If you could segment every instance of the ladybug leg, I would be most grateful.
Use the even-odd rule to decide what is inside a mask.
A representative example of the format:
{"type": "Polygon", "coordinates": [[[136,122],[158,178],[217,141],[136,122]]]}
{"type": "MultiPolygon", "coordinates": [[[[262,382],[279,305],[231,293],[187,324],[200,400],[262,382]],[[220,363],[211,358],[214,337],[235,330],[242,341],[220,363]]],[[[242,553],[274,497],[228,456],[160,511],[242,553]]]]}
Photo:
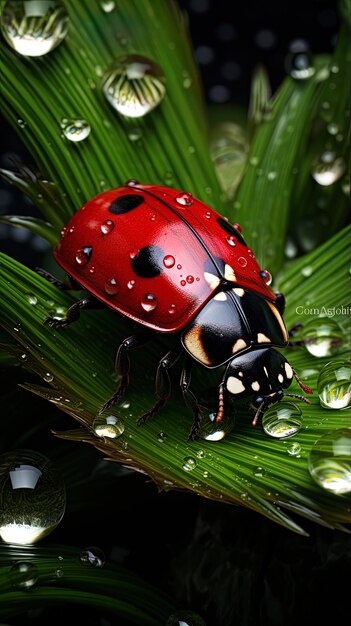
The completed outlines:
{"type": "Polygon", "coordinates": [[[163,408],[170,396],[171,392],[171,381],[169,371],[172,368],[179,358],[183,351],[183,350],[178,347],[170,351],[160,360],[157,370],[156,377],[156,395],[158,399],[151,409],[140,417],[137,422],[139,426],[153,417],[163,408]]]}
{"type": "Polygon", "coordinates": [[[155,333],[151,331],[146,331],[137,335],[132,335],[123,340],[117,351],[115,362],[115,368],[121,380],[119,386],[116,391],[106,403],[100,408],[99,413],[100,414],[107,409],[114,405],[118,400],[124,396],[130,381],[130,361],[128,351],[141,347],[147,343],[154,335],[155,333]]]}
{"type": "Polygon", "coordinates": [[[80,311],[83,309],[91,309],[98,308],[103,305],[97,299],[90,295],[89,295],[77,301],[68,308],[67,313],[65,318],[61,319],[57,319],[51,316],[46,317],[43,323],[48,325],[52,328],[63,328],[78,320],[80,316],[80,311]]]}
{"type": "Polygon", "coordinates": [[[40,267],[35,268],[36,273],[44,278],[59,289],[62,290],[80,290],[81,286],[71,277],[68,274],[68,282],[64,282],[58,279],[54,276],[45,270],[40,267]]]}
{"type": "Polygon", "coordinates": [[[188,437],[189,440],[194,440],[198,431],[202,418],[200,406],[198,401],[196,397],[193,392],[189,389],[191,382],[191,374],[193,362],[188,360],[183,369],[181,375],[180,384],[183,397],[185,402],[188,407],[192,409],[194,417],[193,421],[188,437]]]}

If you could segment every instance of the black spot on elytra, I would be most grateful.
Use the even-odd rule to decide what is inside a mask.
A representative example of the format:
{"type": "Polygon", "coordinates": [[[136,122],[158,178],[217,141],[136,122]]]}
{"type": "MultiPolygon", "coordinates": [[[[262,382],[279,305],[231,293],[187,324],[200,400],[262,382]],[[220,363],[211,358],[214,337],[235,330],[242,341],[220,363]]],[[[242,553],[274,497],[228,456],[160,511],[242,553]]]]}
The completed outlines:
{"type": "Polygon", "coordinates": [[[158,276],[161,272],[163,268],[163,259],[165,254],[162,248],[158,246],[147,246],[141,249],[140,249],[136,256],[131,260],[132,269],[137,276],[144,278],[152,278],[158,276]]]}
{"type": "Polygon", "coordinates": [[[236,229],[228,222],[225,219],[220,217],[221,218],[216,218],[218,223],[224,231],[230,235],[235,236],[238,241],[242,244],[246,246],[247,245],[245,241],[240,232],[236,229]]]}
{"type": "Polygon", "coordinates": [[[126,194],[115,199],[110,205],[108,211],[114,214],[123,214],[128,212],[138,207],[142,203],[145,201],[142,195],[132,194],[126,194]]]}

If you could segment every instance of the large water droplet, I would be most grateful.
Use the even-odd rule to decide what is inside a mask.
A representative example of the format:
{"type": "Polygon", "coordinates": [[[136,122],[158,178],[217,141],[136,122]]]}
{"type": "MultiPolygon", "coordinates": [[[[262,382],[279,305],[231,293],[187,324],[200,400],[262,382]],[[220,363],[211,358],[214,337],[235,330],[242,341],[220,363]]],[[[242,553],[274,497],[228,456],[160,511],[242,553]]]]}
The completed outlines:
{"type": "Polygon", "coordinates": [[[0,535],[4,542],[24,545],[35,543],[53,530],[60,522],[64,514],[66,502],[65,486],[61,477],[49,459],[43,455],[31,450],[16,450],[0,456],[1,471],[0,478],[0,535]]]}
{"type": "Polygon", "coordinates": [[[183,464],[182,466],[185,471],[193,471],[196,467],[197,463],[195,458],[188,456],[183,459],[183,464]]]}
{"type": "Polygon", "coordinates": [[[151,293],[146,293],[143,298],[141,302],[141,305],[143,309],[147,312],[151,312],[156,308],[158,303],[155,295],[151,293]]]}
{"type": "Polygon", "coordinates": [[[82,563],[95,567],[100,568],[104,566],[106,561],[106,558],[103,550],[98,547],[94,546],[90,546],[83,549],[80,553],[79,558],[82,563]]]}
{"type": "Polygon", "coordinates": [[[31,589],[37,582],[38,578],[38,570],[35,564],[30,562],[22,561],[18,561],[11,566],[9,573],[9,578],[12,585],[15,589],[22,591],[27,591],[31,589]]]}
{"type": "Polygon", "coordinates": [[[238,124],[230,122],[223,122],[216,125],[211,132],[212,136],[210,146],[211,155],[222,190],[228,198],[232,199],[242,176],[246,161],[247,155],[247,138],[243,128],[238,124]]]}
{"type": "Polygon", "coordinates": [[[70,141],[75,142],[79,142],[83,140],[88,137],[91,131],[91,128],[89,124],[86,120],[77,119],[73,120],[65,120],[61,125],[63,132],[64,136],[70,141]]]}
{"type": "Polygon", "coordinates": [[[325,151],[312,163],[311,175],[318,184],[322,186],[328,186],[339,180],[343,175],[346,169],[346,165],[344,160],[342,157],[338,157],[336,153],[332,151],[325,151]]]}
{"type": "Polygon", "coordinates": [[[176,201],[179,205],[184,206],[191,206],[193,203],[193,197],[191,193],[183,192],[174,197],[176,201]]]}
{"type": "Polygon", "coordinates": [[[17,52],[22,55],[32,57],[43,56],[55,48],[64,38],[67,32],[69,24],[68,16],[62,2],[58,0],[49,0],[45,1],[29,0],[24,1],[14,0],[7,0],[4,5],[1,14],[1,30],[7,43],[17,52]]]}
{"type": "Polygon", "coordinates": [[[26,298],[30,305],[36,305],[38,301],[37,297],[33,294],[30,293],[26,294],[26,298]]]}
{"type": "Polygon", "coordinates": [[[262,270],[260,273],[260,275],[264,281],[267,285],[271,285],[272,281],[272,277],[271,273],[267,270],[262,270]]]}
{"type": "Polygon", "coordinates": [[[306,49],[298,49],[290,52],[287,56],[285,62],[286,69],[289,74],[293,78],[297,80],[305,80],[309,78],[314,75],[315,71],[312,61],[312,56],[310,52],[306,49]]]}
{"type": "Polygon", "coordinates": [[[111,220],[107,220],[103,222],[100,227],[101,231],[102,234],[105,235],[109,234],[113,231],[114,227],[114,222],[111,220]]]}
{"type": "Polygon", "coordinates": [[[328,491],[334,494],[339,495],[347,494],[351,492],[351,429],[346,428],[334,430],[328,433],[319,439],[312,448],[309,457],[308,465],[310,473],[315,482],[328,491]]]}
{"type": "Polygon", "coordinates": [[[81,266],[82,266],[86,265],[89,261],[91,257],[92,253],[92,247],[90,246],[85,246],[85,247],[78,249],[75,256],[76,262],[81,266]]]}
{"type": "Polygon", "coordinates": [[[166,626],[206,626],[206,624],[202,617],[192,611],[178,611],[170,615],[167,620],[166,626]]]}
{"type": "Polygon", "coordinates": [[[142,117],[157,106],[161,101],[165,94],[165,77],[160,67],[153,61],[139,55],[129,55],[120,57],[113,63],[103,77],[102,86],[103,92],[106,98],[113,107],[121,114],[128,117],[142,117]]]}
{"type": "MultiPolygon", "coordinates": [[[[335,320],[328,318],[316,318],[304,324],[300,332],[304,340],[305,347],[309,353],[316,357],[322,357],[331,356],[339,352],[345,342],[344,336],[342,330],[335,320]]],[[[300,335],[296,335],[297,339],[300,335]]]]}
{"type": "Polygon", "coordinates": [[[115,3],[114,0],[102,0],[101,2],[101,6],[102,10],[106,13],[109,13],[113,11],[115,7],[115,3]]]}
{"type": "Polygon", "coordinates": [[[119,290],[119,286],[115,278],[113,277],[106,281],[104,287],[105,291],[108,295],[112,296],[117,294],[119,290]]]}
{"type": "Polygon", "coordinates": [[[291,442],[287,447],[287,451],[289,455],[293,456],[297,456],[300,454],[301,450],[301,445],[297,442],[291,442]]]}
{"type": "Polygon", "coordinates": [[[272,437],[281,439],[293,436],[300,430],[303,418],[301,410],[295,404],[288,402],[282,402],[278,404],[271,405],[263,415],[262,420],[262,426],[265,433],[272,437]]]}
{"type": "Polygon", "coordinates": [[[166,255],[163,259],[163,263],[166,268],[172,268],[175,264],[175,260],[174,256],[170,255],[166,255]]]}
{"type": "Polygon", "coordinates": [[[125,427],[124,422],[119,418],[117,416],[100,414],[94,419],[93,426],[94,431],[97,436],[102,437],[110,438],[112,439],[120,437],[124,433],[125,427]]]}
{"type": "Polygon", "coordinates": [[[351,407],[351,361],[336,360],[328,363],[323,367],[318,377],[317,386],[318,393],[321,405],[325,408],[332,409],[343,409],[351,407]]]}

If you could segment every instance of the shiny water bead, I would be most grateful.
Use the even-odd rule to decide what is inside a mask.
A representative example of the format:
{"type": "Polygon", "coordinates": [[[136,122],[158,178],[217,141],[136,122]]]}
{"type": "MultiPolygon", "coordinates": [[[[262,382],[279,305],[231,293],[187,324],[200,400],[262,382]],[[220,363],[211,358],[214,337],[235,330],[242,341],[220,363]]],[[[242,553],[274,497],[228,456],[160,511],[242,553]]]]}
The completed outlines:
{"type": "Polygon", "coordinates": [[[205,393],[203,395],[200,401],[201,413],[201,420],[199,428],[197,432],[197,437],[209,441],[219,441],[225,438],[233,430],[235,421],[233,409],[227,406],[227,411],[220,422],[216,422],[216,409],[215,402],[218,395],[218,389],[212,388],[205,393]]]}
{"type": "Polygon", "coordinates": [[[107,235],[111,233],[113,231],[114,227],[114,222],[111,220],[107,220],[103,222],[100,227],[101,232],[103,235],[107,235]]]}
{"type": "Polygon", "coordinates": [[[151,312],[156,308],[158,303],[157,299],[155,295],[151,293],[145,293],[143,297],[141,304],[142,308],[147,312],[151,312]]]}
{"type": "Polygon", "coordinates": [[[18,561],[11,566],[9,573],[9,578],[11,583],[14,588],[20,591],[27,591],[31,589],[37,582],[38,578],[38,569],[35,564],[28,561],[18,561]]]}
{"type": "Polygon", "coordinates": [[[340,179],[346,171],[346,164],[343,158],[339,156],[333,151],[327,150],[317,157],[317,159],[312,163],[311,174],[315,181],[322,186],[327,186],[331,185],[340,179]]]}
{"type": "Polygon", "coordinates": [[[182,192],[175,197],[176,202],[180,205],[183,206],[190,206],[192,205],[194,200],[192,194],[186,192],[182,192]]]}
{"type": "Polygon", "coordinates": [[[93,428],[96,435],[100,437],[104,437],[112,439],[120,437],[124,433],[125,425],[123,421],[115,415],[110,415],[98,414],[93,423],[93,428]]]}
{"type": "Polygon", "coordinates": [[[299,407],[292,403],[288,402],[280,402],[280,403],[272,405],[265,411],[262,417],[262,426],[265,433],[272,437],[281,439],[293,436],[300,430],[303,420],[302,413],[299,407]]]}
{"type": "Polygon", "coordinates": [[[6,41],[16,52],[24,56],[33,57],[42,56],[48,53],[61,43],[68,31],[69,21],[67,13],[62,2],[58,0],[48,0],[44,1],[30,0],[9,0],[4,3],[1,13],[1,30],[6,41]]]}
{"type": "Polygon", "coordinates": [[[316,357],[322,357],[331,356],[338,353],[345,343],[345,338],[342,330],[335,320],[328,318],[315,318],[305,324],[304,324],[299,334],[303,338],[305,347],[309,353],[316,357]]]}
{"type": "Polygon", "coordinates": [[[104,566],[106,562],[106,558],[103,550],[98,547],[94,546],[90,546],[85,548],[80,552],[79,557],[80,561],[85,564],[98,568],[100,568],[104,566]]]}
{"type": "Polygon", "coordinates": [[[264,281],[267,285],[271,285],[272,281],[272,277],[271,273],[267,270],[262,270],[260,273],[260,275],[264,281]]]}
{"type": "Polygon", "coordinates": [[[293,78],[297,80],[305,80],[313,76],[315,72],[315,69],[313,65],[312,56],[310,52],[305,48],[303,49],[299,49],[293,50],[287,55],[285,63],[286,69],[289,74],[293,78]]]}
{"type": "Polygon", "coordinates": [[[206,626],[205,621],[196,613],[192,611],[182,610],[184,611],[178,611],[169,616],[166,623],[166,626],[206,626]]]}
{"type": "Polygon", "coordinates": [[[182,466],[185,471],[193,471],[196,467],[197,463],[195,458],[188,456],[183,459],[183,463],[182,466]]]}
{"type": "Polygon", "coordinates": [[[65,487],[62,478],[49,459],[35,451],[21,449],[6,453],[0,456],[1,473],[0,478],[0,536],[6,543],[23,544],[31,544],[36,542],[52,531],[60,522],[64,514],[66,503],[65,487]]]}
{"type": "Polygon", "coordinates": [[[233,198],[241,178],[245,165],[247,157],[247,139],[243,128],[237,124],[230,122],[224,122],[217,125],[212,132],[212,139],[210,145],[210,153],[222,190],[229,199],[233,198]]]}
{"type": "Polygon", "coordinates": [[[309,471],[314,481],[324,489],[334,494],[339,495],[347,494],[351,493],[351,428],[345,428],[343,429],[337,429],[326,434],[317,441],[312,448],[309,456],[308,465],[309,471]]]}
{"type": "Polygon", "coordinates": [[[317,387],[318,393],[322,407],[329,409],[343,409],[351,407],[351,360],[345,361],[340,359],[329,362],[321,369],[317,382],[317,387]]]}
{"type": "Polygon", "coordinates": [[[64,121],[61,125],[64,136],[71,142],[79,142],[87,138],[91,132],[91,128],[89,124],[86,120],[78,119],[73,120],[68,120],[64,121]]]}
{"type": "Polygon", "coordinates": [[[103,77],[102,85],[103,93],[110,104],[122,115],[128,117],[142,117],[156,107],[162,100],[165,94],[165,77],[159,65],[153,61],[142,56],[134,54],[120,57],[114,61],[103,77]]]}

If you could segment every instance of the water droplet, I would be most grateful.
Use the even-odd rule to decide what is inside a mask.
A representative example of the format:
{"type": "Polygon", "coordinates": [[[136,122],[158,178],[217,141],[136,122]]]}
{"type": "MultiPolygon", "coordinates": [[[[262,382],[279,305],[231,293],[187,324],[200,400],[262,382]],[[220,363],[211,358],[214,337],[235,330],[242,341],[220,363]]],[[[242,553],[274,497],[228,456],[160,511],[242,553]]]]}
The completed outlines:
{"type": "Polygon", "coordinates": [[[64,570],[60,568],[58,568],[57,570],[56,568],[55,574],[56,578],[62,578],[64,575],[64,570]]]}
{"type": "Polygon", "coordinates": [[[110,234],[113,231],[114,227],[114,222],[111,220],[105,220],[101,225],[100,230],[101,228],[101,233],[104,235],[110,234]]]}
{"type": "Polygon", "coordinates": [[[86,265],[89,261],[91,257],[92,253],[92,247],[90,246],[85,246],[85,247],[78,249],[75,256],[76,262],[81,266],[82,266],[86,265]]]}
{"type": "Polygon", "coordinates": [[[24,56],[35,57],[45,55],[59,45],[64,38],[68,30],[69,22],[67,13],[61,1],[57,0],[53,0],[49,2],[7,0],[3,6],[1,16],[1,30],[7,43],[18,53],[24,56]]]}
{"type": "Polygon", "coordinates": [[[344,361],[340,359],[329,362],[321,369],[317,382],[317,387],[318,393],[322,407],[330,409],[343,409],[351,407],[351,361],[344,361]]]}
{"type": "Polygon", "coordinates": [[[152,312],[156,308],[158,303],[155,295],[151,293],[146,293],[143,298],[141,302],[141,305],[143,309],[147,312],[152,312]]]}
{"type": "Polygon", "coordinates": [[[285,248],[285,255],[288,259],[292,259],[296,257],[298,253],[298,248],[296,244],[292,239],[288,237],[286,241],[285,248]]]}
{"type": "Polygon", "coordinates": [[[226,238],[227,243],[231,246],[234,247],[236,246],[236,240],[234,236],[231,235],[226,238]]]}
{"type": "Polygon", "coordinates": [[[110,415],[98,414],[94,420],[93,424],[93,428],[96,435],[100,437],[104,437],[112,439],[120,437],[124,433],[125,427],[124,423],[118,416],[110,415]]]}
{"type": "Polygon", "coordinates": [[[165,80],[164,75],[160,67],[153,61],[139,55],[130,55],[120,57],[115,60],[103,77],[102,86],[103,92],[106,98],[113,107],[121,114],[128,117],[142,117],[157,106],[161,101],[165,94],[165,80]]]}
{"type": "Polygon", "coordinates": [[[301,450],[301,445],[297,442],[293,442],[289,444],[286,449],[287,449],[288,454],[292,456],[296,456],[300,454],[301,450]]]}
{"type": "Polygon", "coordinates": [[[163,443],[167,441],[168,437],[166,433],[162,431],[158,433],[157,437],[157,441],[160,441],[158,442],[163,443]]]}
{"type": "Polygon", "coordinates": [[[180,285],[184,287],[185,285],[186,287],[186,282],[184,279],[180,281],[180,285]]]}
{"type": "Polygon", "coordinates": [[[204,217],[206,219],[210,219],[211,217],[211,213],[212,212],[209,211],[205,212],[204,217]]]}
{"type": "Polygon", "coordinates": [[[130,141],[134,142],[138,141],[142,138],[143,132],[141,128],[134,128],[129,130],[128,131],[128,137],[130,141]]]}
{"type": "Polygon", "coordinates": [[[58,525],[62,518],[65,510],[66,500],[65,488],[63,480],[49,459],[38,452],[25,449],[19,449],[0,455],[1,472],[0,477],[0,536],[4,542],[24,545],[33,544],[48,534],[58,525]]]}
{"type": "Polygon", "coordinates": [[[273,171],[270,171],[269,173],[268,171],[267,178],[270,182],[271,181],[275,180],[277,176],[277,172],[273,171]]]}
{"type": "Polygon", "coordinates": [[[134,279],[130,279],[132,280],[129,280],[127,284],[127,288],[130,290],[134,288],[135,284],[135,280],[134,279]]]}
{"type": "Polygon", "coordinates": [[[178,611],[170,615],[167,620],[166,626],[206,626],[205,621],[198,614],[191,611],[178,611]]]}
{"type": "Polygon", "coordinates": [[[315,72],[315,69],[312,62],[312,54],[305,48],[301,48],[303,49],[293,51],[288,54],[286,58],[285,64],[287,72],[289,73],[291,77],[297,80],[305,80],[313,76],[315,72]]]}
{"type": "Polygon", "coordinates": [[[262,270],[260,273],[260,275],[264,281],[267,285],[271,285],[272,281],[272,276],[268,270],[262,270]]]}
{"type": "Polygon", "coordinates": [[[351,183],[350,176],[346,175],[343,179],[341,184],[341,188],[344,194],[348,196],[350,196],[351,188],[351,183]]]}
{"type": "Polygon", "coordinates": [[[75,142],[79,142],[87,138],[91,132],[91,128],[88,122],[85,120],[74,119],[76,120],[69,120],[65,123],[61,124],[64,136],[70,141],[75,142]]]}
{"type": "Polygon", "coordinates": [[[183,460],[183,464],[182,466],[185,471],[190,471],[194,470],[197,464],[196,459],[193,459],[195,458],[188,456],[190,457],[185,457],[183,460]]]}
{"type": "Polygon", "coordinates": [[[200,449],[201,450],[198,450],[196,454],[197,458],[205,458],[206,455],[205,454],[204,450],[200,449]]]}
{"type": "Polygon", "coordinates": [[[103,550],[98,547],[94,546],[90,546],[85,548],[80,552],[79,556],[79,560],[83,563],[98,568],[102,568],[106,562],[106,558],[103,550]]]}
{"type": "Polygon", "coordinates": [[[11,583],[13,587],[21,591],[26,591],[30,589],[37,583],[38,577],[38,570],[35,564],[33,563],[22,561],[18,561],[11,566],[9,573],[9,578],[11,583]]]}
{"type": "Polygon", "coordinates": [[[301,273],[304,277],[308,277],[312,275],[313,273],[313,268],[310,266],[306,266],[301,269],[301,273]]]}
{"type": "Polygon", "coordinates": [[[105,0],[101,2],[101,6],[102,10],[106,13],[108,13],[112,12],[115,8],[115,2],[112,0],[105,0]]]}
{"type": "Polygon", "coordinates": [[[345,428],[335,430],[328,433],[319,439],[312,448],[309,456],[308,465],[310,473],[316,483],[328,491],[338,495],[349,494],[351,491],[351,429],[345,428]]]}
{"type": "Polygon", "coordinates": [[[253,472],[254,476],[258,477],[262,477],[265,476],[266,472],[266,471],[263,467],[259,466],[258,466],[254,468],[253,472]]]}
{"type": "Polygon", "coordinates": [[[176,196],[175,199],[178,204],[182,206],[191,206],[193,203],[193,197],[191,193],[189,193],[183,192],[185,193],[181,193],[176,196]]]}
{"type": "MultiPolygon", "coordinates": [[[[57,307],[48,311],[48,316],[52,317],[57,320],[61,320],[65,318],[67,314],[67,309],[64,307],[59,307],[61,306],[57,307]]],[[[53,304],[52,300],[51,302],[51,306],[53,304]]]]}
{"type": "Polygon", "coordinates": [[[45,372],[43,376],[43,379],[47,382],[51,383],[54,379],[54,377],[52,373],[50,372],[45,372]]]}
{"type": "Polygon", "coordinates": [[[216,414],[218,394],[218,388],[212,387],[202,394],[199,402],[201,409],[201,422],[197,433],[197,437],[209,441],[219,441],[226,437],[233,429],[235,421],[234,416],[233,409],[228,408],[228,412],[224,417],[221,422],[215,422],[216,414]],[[232,415],[228,414],[231,409],[232,415]]]}
{"type": "Polygon", "coordinates": [[[295,435],[301,428],[303,418],[301,410],[295,404],[288,402],[282,402],[275,405],[271,405],[263,415],[262,420],[262,426],[265,433],[274,438],[286,438],[295,435]]]}
{"type": "Polygon", "coordinates": [[[26,298],[30,305],[36,305],[38,301],[37,297],[33,294],[26,294],[26,298]]]}
{"type": "Polygon", "coordinates": [[[296,336],[297,340],[301,337],[303,338],[305,347],[309,353],[316,357],[322,357],[331,356],[338,353],[344,344],[344,336],[342,330],[335,320],[327,318],[316,318],[305,324],[296,336]]]}
{"type": "Polygon", "coordinates": [[[166,268],[172,268],[175,264],[175,260],[174,256],[170,255],[166,255],[163,259],[163,263],[166,268]]]}
{"type": "Polygon", "coordinates": [[[245,267],[247,266],[247,259],[246,259],[243,257],[239,257],[237,260],[237,264],[244,268],[245,267]]]}
{"type": "Polygon", "coordinates": [[[342,157],[338,157],[334,151],[325,151],[316,159],[312,165],[311,174],[315,181],[322,186],[328,186],[339,180],[344,174],[346,167],[345,161],[342,157]]]}
{"type": "Polygon", "coordinates": [[[19,119],[17,121],[18,125],[22,128],[25,128],[27,126],[27,122],[23,121],[25,120],[19,119]]]}
{"type": "Polygon", "coordinates": [[[168,310],[168,313],[172,315],[176,312],[176,306],[175,304],[171,304],[168,310]]]}
{"type": "Polygon", "coordinates": [[[180,264],[178,264],[177,267],[178,270],[182,269],[182,265],[180,264]]]}
{"type": "Polygon", "coordinates": [[[331,122],[327,125],[327,129],[328,133],[334,136],[338,134],[339,132],[339,128],[337,124],[332,122],[331,122]]]}
{"type": "Polygon", "coordinates": [[[186,278],[186,282],[189,284],[192,284],[194,281],[194,277],[192,275],[188,275],[186,278]]]}
{"type": "Polygon", "coordinates": [[[20,358],[21,358],[21,361],[27,361],[28,357],[27,358],[27,354],[23,353],[20,358]]]}
{"type": "Polygon", "coordinates": [[[114,277],[107,280],[104,287],[105,291],[108,295],[112,296],[117,294],[119,290],[119,286],[115,278],[114,277]]]}

